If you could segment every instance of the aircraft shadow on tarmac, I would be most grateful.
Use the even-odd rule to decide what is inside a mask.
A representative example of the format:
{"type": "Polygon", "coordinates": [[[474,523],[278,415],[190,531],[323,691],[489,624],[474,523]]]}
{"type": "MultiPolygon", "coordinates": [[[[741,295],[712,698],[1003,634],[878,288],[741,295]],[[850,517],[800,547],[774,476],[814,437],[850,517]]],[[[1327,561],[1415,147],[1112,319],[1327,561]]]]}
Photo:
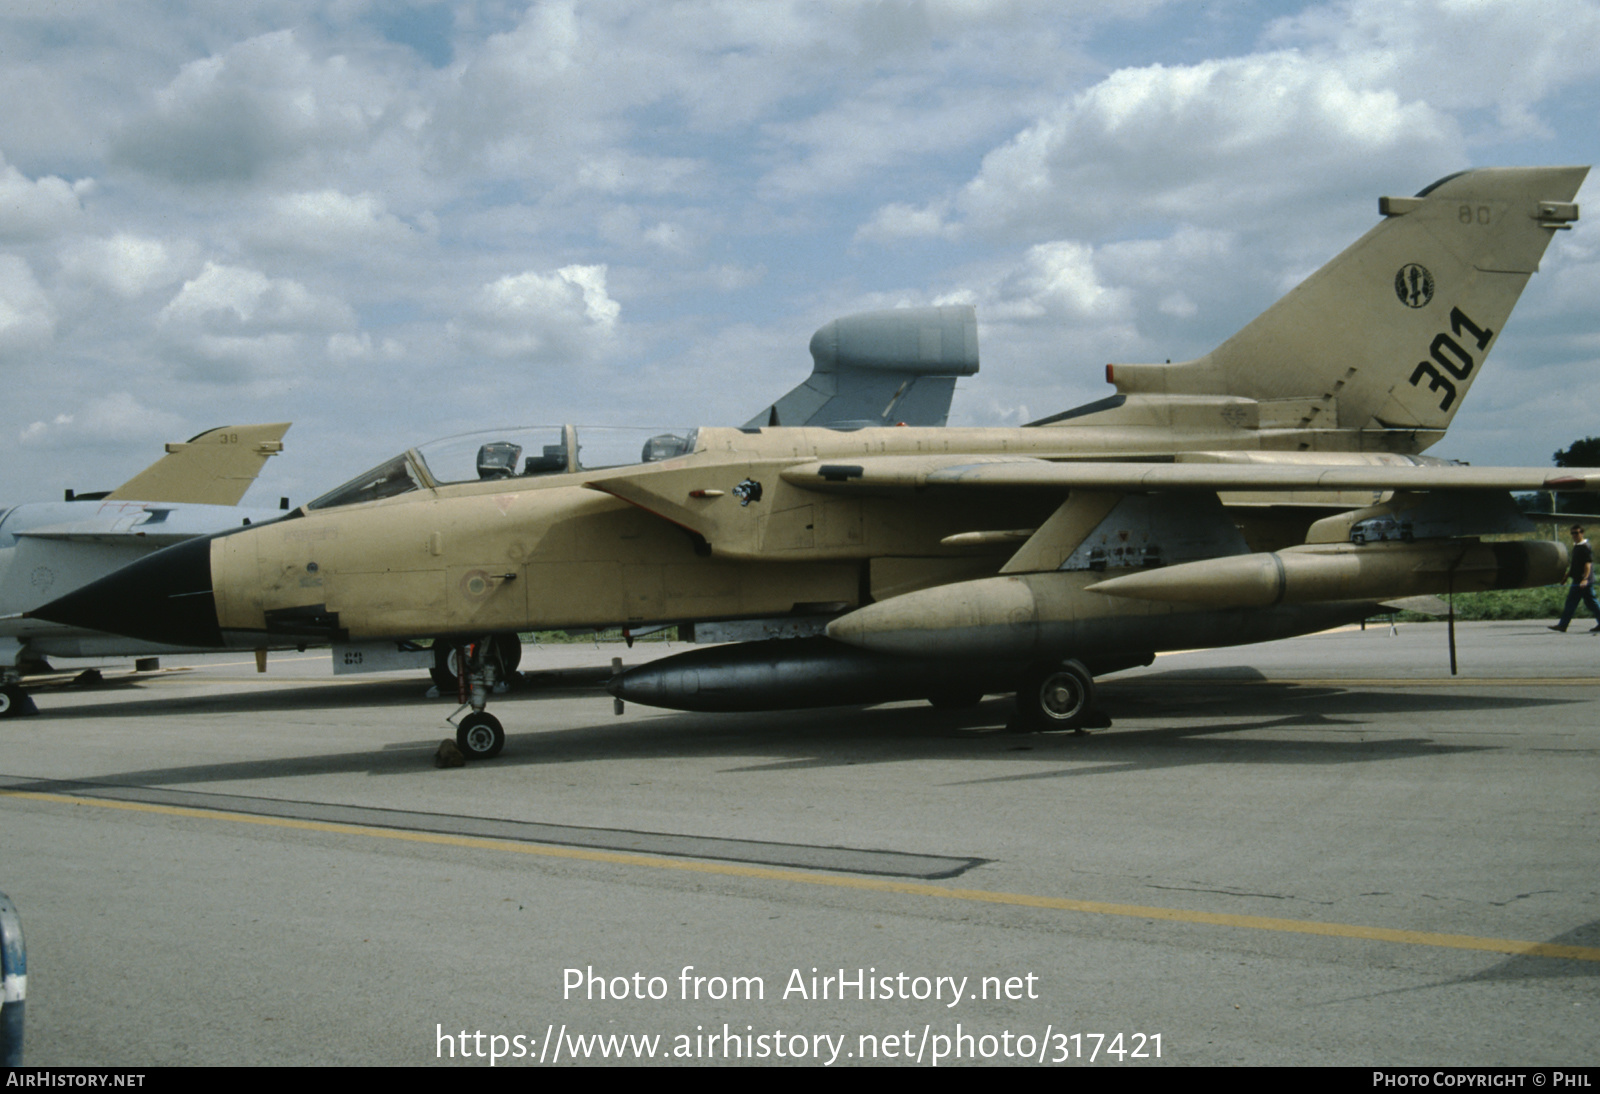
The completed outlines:
{"type": "MultiPolygon", "coordinates": [[[[1236,675],[1152,686],[1150,678],[1105,682],[1100,693],[1116,724],[1089,736],[1008,733],[1013,703],[998,696],[965,711],[937,711],[921,703],[741,714],[656,713],[614,721],[607,696],[564,675],[559,688],[526,688],[498,699],[495,706],[506,724],[537,727],[509,734],[505,753],[481,767],[497,769],[616,759],[724,757],[741,761],[721,774],[920,760],[1044,760],[1065,765],[1051,772],[988,773],[972,782],[1068,777],[1201,764],[1339,764],[1491,750],[1496,744],[1446,744],[1418,734],[1413,727],[1449,711],[1502,712],[1504,724],[1520,724],[1517,712],[1585,700],[1485,693],[1261,682],[1236,675]],[[594,713],[579,716],[580,724],[551,727],[538,713],[544,697],[594,701],[594,713]]],[[[376,733],[389,740],[373,748],[294,757],[165,767],[98,776],[109,783],[167,785],[339,773],[404,774],[432,764],[432,749],[451,732],[441,719],[455,707],[448,701],[420,699],[425,686],[418,679],[391,679],[330,686],[325,683],[199,696],[149,696],[122,702],[84,704],[76,710],[97,719],[238,713],[262,716],[316,709],[393,710],[395,718],[332,729],[334,739],[353,744],[376,733]]],[[[70,719],[75,709],[59,703],[41,717],[70,719]]],[[[196,717],[196,733],[214,732],[214,723],[196,717]]]]}
{"type": "MultiPolygon", "coordinates": [[[[1565,979],[1600,977],[1600,962],[1533,954],[1516,954],[1472,974],[1389,990],[1337,997],[1323,1002],[1337,1003],[1401,995],[1418,995],[1454,986],[1473,983],[1565,979]]],[[[1548,945],[1593,948],[1600,946],[1600,921],[1591,921],[1576,928],[1543,940],[1548,945]]]]}
{"type": "MultiPolygon", "coordinates": [[[[1458,980],[1452,983],[1583,977],[1588,978],[1600,977],[1600,962],[1589,960],[1566,960],[1536,955],[1515,955],[1489,968],[1458,980]]],[[[1592,921],[1545,941],[1550,945],[1595,948],[1600,946],[1600,921],[1592,921]]]]}
{"type": "MultiPolygon", "coordinates": [[[[90,684],[78,685],[68,680],[29,688],[34,697],[45,702],[39,708],[45,717],[69,717],[80,714],[96,718],[146,717],[190,713],[269,713],[347,707],[428,709],[454,703],[449,698],[425,699],[429,684],[422,674],[405,677],[367,677],[339,680],[314,680],[301,684],[287,684],[269,677],[214,679],[178,671],[157,676],[114,675],[90,684]],[[229,686],[225,693],[177,696],[161,686],[174,681],[195,686],[229,686]],[[103,702],[92,697],[114,692],[127,696],[125,703],[103,702]]],[[[524,698],[593,696],[598,704],[609,706],[611,699],[600,690],[610,675],[610,668],[522,674],[525,680],[512,694],[495,697],[491,707],[524,698]]]]}

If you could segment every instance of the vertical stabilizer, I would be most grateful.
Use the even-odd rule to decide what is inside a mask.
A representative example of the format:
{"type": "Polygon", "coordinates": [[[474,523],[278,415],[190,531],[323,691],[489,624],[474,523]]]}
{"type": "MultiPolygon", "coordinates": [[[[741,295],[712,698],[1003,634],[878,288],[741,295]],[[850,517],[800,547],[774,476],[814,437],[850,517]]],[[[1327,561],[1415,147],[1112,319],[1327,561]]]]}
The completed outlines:
{"type": "Polygon", "coordinates": [[[945,426],[957,379],[978,372],[976,310],[968,304],[894,309],[856,314],[831,321],[815,333],[809,344],[815,367],[809,378],[746,423],[746,428],[769,426],[817,426],[843,428],[892,425],[945,426]]]}
{"type": "Polygon", "coordinates": [[[1430,444],[1450,423],[1555,232],[1578,219],[1574,199],[1588,167],[1477,169],[1444,178],[1413,197],[1379,199],[1384,220],[1209,355],[1175,365],[1112,365],[1107,375],[1123,394],[1232,396],[1279,404],[1292,413],[1271,415],[1290,429],[1417,430],[1430,444]]]}
{"type": "Polygon", "coordinates": [[[167,443],[165,456],[107,495],[107,499],[236,506],[269,458],[282,450],[281,440],[291,423],[224,426],[201,434],[184,443],[167,443]]]}

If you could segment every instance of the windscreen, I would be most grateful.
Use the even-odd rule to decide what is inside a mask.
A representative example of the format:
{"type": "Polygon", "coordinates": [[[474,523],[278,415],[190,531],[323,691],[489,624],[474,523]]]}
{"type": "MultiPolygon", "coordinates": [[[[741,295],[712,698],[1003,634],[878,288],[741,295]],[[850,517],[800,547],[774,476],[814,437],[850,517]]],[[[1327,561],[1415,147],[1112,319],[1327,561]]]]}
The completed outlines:
{"type": "Polygon", "coordinates": [[[408,452],[387,461],[308,503],[306,509],[321,509],[383,499],[421,488],[425,485],[413,465],[408,452]]]}
{"type": "Polygon", "coordinates": [[[508,428],[464,434],[433,441],[395,457],[308,503],[306,509],[315,510],[379,500],[415,490],[460,483],[516,479],[661,461],[693,452],[697,439],[696,429],[664,430],[658,428],[545,426],[508,428]]]}

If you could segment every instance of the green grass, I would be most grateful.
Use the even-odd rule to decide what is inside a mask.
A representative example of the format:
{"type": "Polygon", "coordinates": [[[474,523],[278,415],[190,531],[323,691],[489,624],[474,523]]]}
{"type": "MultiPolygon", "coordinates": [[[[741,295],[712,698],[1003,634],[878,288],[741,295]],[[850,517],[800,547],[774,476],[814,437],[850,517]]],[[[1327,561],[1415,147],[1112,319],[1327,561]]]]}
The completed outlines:
{"type": "MultiPolygon", "coordinates": [[[[1559,617],[1565,602],[1567,584],[1557,586],[1461,593],[1454,595],[1455,614],[1458,621],[1536,620],[1553,620],[1559,617]]],[[[1401,611],[1397,617],[1402,621],[1435,621],[1445,617],[1401,611]]]]}

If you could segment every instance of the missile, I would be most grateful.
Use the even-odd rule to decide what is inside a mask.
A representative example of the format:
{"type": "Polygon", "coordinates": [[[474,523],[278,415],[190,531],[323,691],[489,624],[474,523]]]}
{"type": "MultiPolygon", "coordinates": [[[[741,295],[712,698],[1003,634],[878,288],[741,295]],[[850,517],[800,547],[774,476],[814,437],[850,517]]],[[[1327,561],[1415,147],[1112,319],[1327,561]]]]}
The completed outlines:
{"type": "Polygon", "coordinates": [[[1386,543],[1361,546],[1346,544],[1303,546],[1280,551],[1205,560],[1114,577],[1087,587],[1090,592],[1114,597],[1188,605],[1264,607],[1278,604],[1346,600],[1385,600],[1417,595],[1543,585],[1560,581],[1567,564],[1567,551],[1563,544],[1544,541],[1485,543],[1458,540],[1423,544],[1386,543]]]}
{"type": "Polygon", "coordinates": [[[1102,575],[1088,571],[1007,575],[973,580],[905,594],[852,611],[829,623],[826,634],[835,641],[873,652],[959,663],[967,659],[1023,665],[1072,657],[1084,662],[1095,676],[1143,663],[1159,650],[1246,643],[1311,632],[1363,618],[1373,610],[1370,603],[1283,605],[1268,610],[1237,608],[1182,610],[1171,603],[1110,598],[1087,590],[1102,575]]]}
{"type": "Polygon", "coordinates": [[[1164,650],[1252,643],[1306,633],[1364,619],[1383,601],[1414,595],[1547,584],[1560,579],[1567,558],[1563,545],[1545,542],[1478,543],[1467,539],[1428,543],[1332,544],[1205,560],[1111,576],[1088,570],[1000,575],[921,590],[859,608],[830,622],[825,633],[837,642],[880,653],[922,657],[1039,660],[1074,657],[1094,667],[1164,650]]]}

